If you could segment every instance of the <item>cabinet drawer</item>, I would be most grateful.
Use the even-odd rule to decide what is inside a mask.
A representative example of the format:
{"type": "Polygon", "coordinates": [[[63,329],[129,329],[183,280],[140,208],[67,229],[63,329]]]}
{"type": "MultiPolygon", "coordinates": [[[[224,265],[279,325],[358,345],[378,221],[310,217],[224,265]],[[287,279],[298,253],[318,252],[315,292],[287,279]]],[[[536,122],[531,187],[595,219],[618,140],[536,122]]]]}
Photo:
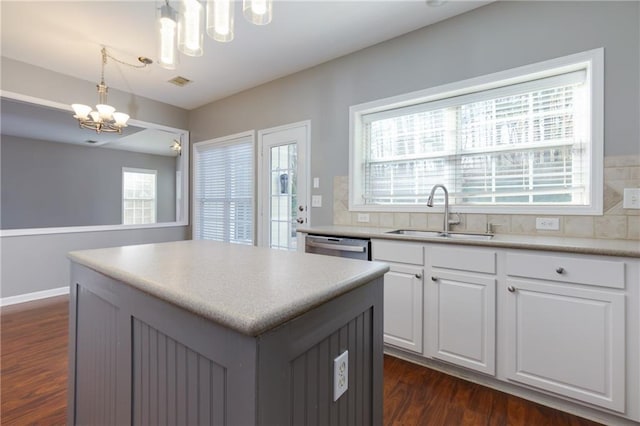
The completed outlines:
{"type": "Polygon", "coordinates": [[[512,276],[532,278],[580,284],[623,289],[625,285],[625,262],[598,259],[576,256],[562,256],[508,253],[506,269],[508,275],[512,276]]]}
{"type": "Polygon", "coordinates": [[[496,274],[496,252],[480,248],[476,249],[469,249],[454,247],[446,247],[439,245],[430,247],[429,258],[433,267],[443,268],[466,271],[496,274]]]}
{"type": "Polygon", "coordinates": [[[423,246],[419,244],[406,243],[386,241],[374,240],[372,243],[372,256],[374,260],[380,260],[419,265],[423,265],[423,246]]]}

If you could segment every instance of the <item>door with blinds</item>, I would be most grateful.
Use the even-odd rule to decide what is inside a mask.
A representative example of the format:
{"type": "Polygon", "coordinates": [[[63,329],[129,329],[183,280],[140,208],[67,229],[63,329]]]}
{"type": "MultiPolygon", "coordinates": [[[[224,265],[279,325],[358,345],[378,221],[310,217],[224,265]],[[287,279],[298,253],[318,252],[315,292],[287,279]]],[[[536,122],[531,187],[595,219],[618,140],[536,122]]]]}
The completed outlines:
{"type": "Polygon", "coordinates": [[[252,245],[254,241],[255,230],[254,221],[254,181],[255,177],[254,154],[255,132],[251,131],[194,144],[193,177],[194,181],[193,206],[193,239],[208,239],[218,241],[252,245]]]}
{"type": "Polygon", "coordinates": [[[308,222],[307,201],[308,188],[307,157],[310,127],[310,123],[307,121],[259,131],[258,140],[260,157],[259,168],[259,206],[260,220],[259,245],[285,250],[297,250],[296,226],[308,222]]]}

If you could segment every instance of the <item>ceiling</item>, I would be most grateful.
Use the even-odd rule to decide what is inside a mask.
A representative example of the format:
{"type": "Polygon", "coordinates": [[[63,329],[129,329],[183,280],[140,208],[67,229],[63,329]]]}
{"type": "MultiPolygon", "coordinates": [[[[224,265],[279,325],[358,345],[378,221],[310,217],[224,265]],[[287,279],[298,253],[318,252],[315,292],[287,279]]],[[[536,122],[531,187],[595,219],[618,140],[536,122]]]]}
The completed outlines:
{"type": "MultiPolygon", "coordinates": [[[[438,6],[428,6],[440,0],[346,0],[340,1],[320,0],[274,0],[273,22],[265,26],[248,24],[242,15],[240,1],[235,3],[235,39],[228,43],[217,42],[205,36],[204,56],[195,58],[181,55],[177,70],[166,70],[154,64],[144,69],[137,69],[109,60],[105,72],[105,81],[110,87],[190,110],[219,99],[350,53],[484,5],[491,1],[446,1],[438,6]],[[177,76],[186,77],[194,82],[181,88],[167,82],[177,76]]],[[[1,0],[0,4],[1,20],[1,50],[3,56],[92,82],[99,81],[101,61],[100,48],[106,46],[110,54],[125,62],[136,63],[138,56],[156,57],[156,9],[160,3],[156,1],[61,1],[1,0]]]]}

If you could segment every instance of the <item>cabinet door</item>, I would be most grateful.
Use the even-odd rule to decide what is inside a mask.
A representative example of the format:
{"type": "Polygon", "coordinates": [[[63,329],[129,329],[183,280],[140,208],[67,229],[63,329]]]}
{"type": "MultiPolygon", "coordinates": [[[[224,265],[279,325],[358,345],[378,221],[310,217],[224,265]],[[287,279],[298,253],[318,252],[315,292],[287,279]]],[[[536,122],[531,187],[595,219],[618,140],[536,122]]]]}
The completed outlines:
{"type": "Polygon", "coordinates": [[[402,265],[390,264],[390,271],[385,274],[384,281],[384,342],[388,344],[419,353],[422,353],[423,319],[423,268],[402,265]]]}
{"type": "Polygon", "coordinates": [[[505,309],[507,337],[507,375],[509,379],[620,412],[625,412],[625,296],[620,292],[585,289],[570,285],[552,284],[531,280],[507,279],[505,309]]]}
{"type": "Polygon", "coordinates": [[[454,273],[432,269],[432,275],[428,279],[428,319],[430,340],[426,351],[429,356],[481,372],[495,375],[495,296],[496,279],[492,277],[482,277],[470,274],[454,273]]]}

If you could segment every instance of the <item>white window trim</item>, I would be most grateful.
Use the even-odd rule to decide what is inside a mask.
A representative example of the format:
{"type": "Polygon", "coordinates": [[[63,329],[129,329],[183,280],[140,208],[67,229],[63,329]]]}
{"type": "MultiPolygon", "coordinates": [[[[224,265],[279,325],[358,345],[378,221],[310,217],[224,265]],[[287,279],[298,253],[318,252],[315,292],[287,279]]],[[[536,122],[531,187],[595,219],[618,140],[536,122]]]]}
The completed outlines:
{"type": "Polygon", "coordinates": [[[154,224],[158,222],[157,201],[158,195],[157,174],[157,170],[126,167],[122,167],[122,193],[121,202],[122,206],[121,211],[121,222],[124,223],[125,215],[124,200],[124,190],[125,192],[124,183],[124,172],[150,174],[154,176],[155,184],[155,194],[153,206],[154,214],[154,222],[145,225],[149,225],[154,224]]]}
{"type": "MultiPolygon", "coordinates": [[[[253,234],[253,245],[256,245],[257,237],[257,229],[256,196],[255,174],[256,172],[256,155],[255,151],[256,147],[256,134],[255,129],[200,142],[193,143],[192,174],[192,180],[191,187],[195,193],[196,187],[199,177],[199,171],[196,166],[199,160],[200,150],[210,145],[223,146],[234,145],[240,139],[245,139],[250,138],[254,155],[253,154],[254,177],[254,193],[252,205],[254,225],[253,234]]],[[[195,230],[198,211],[194,206],[191,211],[191,238],[196,240],[195,230]]]]}
{"type": "Polygon", "coordinates": [[[389,205],[367,205],[362,203],[360,157],[362,140],[361,129],[364,115],[401,107],[467,94],[473,91],[487,90],[507,84],[516,84],[534,77],[543,78],[555,74],[560,70],[564,72],[574,71],[587,65],[587,83],[590,87],[591,95],[591,145],[589,163],[591,167],[591,204],[587,206],[515,206],[455,205],[451,207],[457,212],[468,213],[519,214],[597,215],[601,215],[603,211],[604,128],[604,47],[591,50],[464,80],[409,93],[351,106],[349,112],[349,211],[410,212],[443,212],[442,205],[431,208],[425,206],[389,205]]]}

